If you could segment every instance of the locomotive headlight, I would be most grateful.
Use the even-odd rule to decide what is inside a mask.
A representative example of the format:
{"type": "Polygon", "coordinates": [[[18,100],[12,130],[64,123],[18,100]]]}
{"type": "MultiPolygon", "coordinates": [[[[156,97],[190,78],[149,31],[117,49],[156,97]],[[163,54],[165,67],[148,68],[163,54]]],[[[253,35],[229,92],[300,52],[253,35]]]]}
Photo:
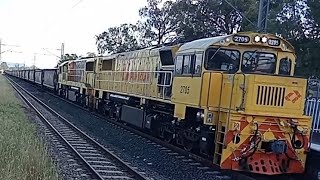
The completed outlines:
{"type": "Polygon", "coordinates": [[[262,36],[262,42],[265,43],[267,42],[268,38],[264,36],[263,38],[262,36]]]}
{"type": "Polygon", "coordinates": [[[254,40],[255,42],[259,42],[261,38],[259,37],[261,36],[255,36],[254,40]]]}

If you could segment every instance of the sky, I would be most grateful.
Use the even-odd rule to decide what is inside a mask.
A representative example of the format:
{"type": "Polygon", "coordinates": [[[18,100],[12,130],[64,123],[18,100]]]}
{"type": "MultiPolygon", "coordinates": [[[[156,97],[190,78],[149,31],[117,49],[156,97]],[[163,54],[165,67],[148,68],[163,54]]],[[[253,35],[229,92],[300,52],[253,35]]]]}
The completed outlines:
{"type": "Polygon", "coordinates": [[[0,0],[0,38],[3,45],[1,47],[1,61],[8,61],[6,62],[25,64],[29,66],[33,65],[35,58],[35,65],[40,68],[53,68],[56,64],[58,60],[56,56],[60,56],[61,43],[64,43],[65,48],[65,53],[81,55],[86,55],[87,52],[93,52],[97,53],[97,49],[95,43],[95,36],[113,26],[117,26],[123,23],[135,23],[139,18],[138,10],[147,4],[146,0],[0,0]],[[18,45],[18,47],[14,46],[7,45],[18,45]]]}

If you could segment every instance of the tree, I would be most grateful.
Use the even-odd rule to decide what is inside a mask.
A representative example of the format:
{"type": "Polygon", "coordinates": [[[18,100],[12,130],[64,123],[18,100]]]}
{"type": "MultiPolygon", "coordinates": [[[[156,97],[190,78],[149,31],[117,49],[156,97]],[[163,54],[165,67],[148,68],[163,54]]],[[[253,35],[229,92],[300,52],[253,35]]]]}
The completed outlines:
{"type": "Polygon", "coordinates": [[[213,0],[209,1],[203,0],[196,1],[190,0],[178,0],[173,6],[173,10],[175,18],[173,18],[178,26],[177,33],[180,39],[189,41],[200,38],[211,37],[219,35],[232,34],[230,33],[241,31],[242,28],[253,30],[256,25],[252,23],[252,19],[256,19],[257,9],[258,5],[256,0],[231,0],[227,1],[219,0],[213,0]]]}
{"type": "Polygon", "coordinates": [[[6,62],[2,62],[0,65],[0,68],[4,70],[7,70],[8,68],[8,66],[6,62]]]}
{"type": "Polygon", "coordinates": [[[57,68],[60,64],[66,61],[78,59],[79,58],[78,55],[74,54],[64,54],[62,58],[63,59],[60,59],[55,67],[57,68]]]}
{"type": "Polygon", "coordinates": [[[96,41],[97,47],[99,54],[110,53],[114,53],[128,51],[136,49],[140,47],[140,46],[137,39],[137,28],[135,25],[129,24],[122,24],[118,27],[112,27],[100,34],[96,36],[96,41]]]}
{"type": "Polygon", "coordinates": [[[313,30],[313,34],[315,39],[319,39],[320,37],[320,13],[319,8],[320,10],[320,4],[319,0],[308,0],[307,3],[308,7],[310,7],[310,15],[313,20],[314,25],[313,30]]]}
{"type": "Polygon", "coordinates": [[[33,65],[28,68],[29,69],[39,69],[39,68],[33,65]]]}
{"type": "Polygon", "coordinates": [[[176,4],[171,1],[166,1],[162,5],[162,0],[147,0],[148,5],[144,7],[139,10],[139,14],[143,21],[139,21],[138,24],[139,29],[143,37],[147,39],[148,42],[146,44],[153,42],[153,44],[159,45],[168,42],[172,42],[175,38],[175,31],[177,27],[177,23],[176,25],[174,19],[175,18],[174,13],[178,12],[173,12],[174,8],[173,4],[176,4]]]}
{"type": "Polygon", "coordinates": [[[87,57],[95,57],[97,55],[93,52],[87,52],[87,57]]]}
{"type": "MultiPolygon", "coordinates": [[[[171,42],[175,43],[189,41],[196,39],[228,34],[241,31],[256,31],[259,5],[259,0],[177,0],[173,1],[151,0],[147,0],[147,5],[139,10],[139,14],[141,18],[135,25],[129,24],[123,24],[118,27],[110,28],[96,37],[99,54],[128,51],[152,45],[160,45],[167,42],[171,42]]],[[[267,31],[283,37],[287,40],[295,47],[297,56],[297,74],[307,76],[311,74],[320,74],[320,69],[313,67],[319,67],[318,60],[320,56],[317,52],[319,48],[320,28],[319,29],[320,19],[320,3],[316,0],[281,0],[270,0],[270,6],[267,31]]]]}
{"type": "Polygon", "coordinates": [[[308,76],[313,75],[320,74],[320,70],[318,60],[320,57],[316,50],[320,48],[318,39],[319,37],[319,30],[318,25],[316,22],[317,16],[313,11],[314,7],[311,7],[310,1],[304,0],[288,0],[283,4],[274,21],[273,26],[270,30],[272,33],[276,33],[280,35],[289,41],[295,48],[297,56],[297,63],[296,74],[302,76],[308,76]]]}

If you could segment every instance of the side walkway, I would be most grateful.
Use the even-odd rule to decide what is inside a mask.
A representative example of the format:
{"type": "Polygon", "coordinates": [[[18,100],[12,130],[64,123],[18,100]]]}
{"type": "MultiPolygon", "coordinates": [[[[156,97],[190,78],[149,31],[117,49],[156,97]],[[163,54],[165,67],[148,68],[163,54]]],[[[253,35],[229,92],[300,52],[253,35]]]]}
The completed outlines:
{"type": "Polygon", "coordinates": [[[35,127],[28,119],[20,100],[16,96],[14,90],[3,76],[0,74],[0,179],[12,180],[15,179],[49,179],[51,180],[58,179],[57,171],[46,150],[44,145],[37,136],[35,127]]]}

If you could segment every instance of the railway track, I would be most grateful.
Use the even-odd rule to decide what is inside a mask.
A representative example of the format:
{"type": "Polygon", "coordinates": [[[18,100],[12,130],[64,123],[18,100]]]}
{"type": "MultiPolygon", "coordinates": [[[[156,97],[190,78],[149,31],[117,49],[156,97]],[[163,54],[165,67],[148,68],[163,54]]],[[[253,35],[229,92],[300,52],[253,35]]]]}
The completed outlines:
{"type": "Polygon", "coordinates": [[[59,137],[78,158],[86,167],[87,171],[87,175],[92,177],[94,179],[128,179],[147,180],[143,173],[136,170],[137,168],[132,167],[127,163],[123,161],[113,153],[98,143],[72,124],[66,119],[62,116],[26,90],[18,84],[11,79],[7,77],[7,78],[12,86],[26,103],[34,110],[43,121],[49,129],[59,137]]]}

